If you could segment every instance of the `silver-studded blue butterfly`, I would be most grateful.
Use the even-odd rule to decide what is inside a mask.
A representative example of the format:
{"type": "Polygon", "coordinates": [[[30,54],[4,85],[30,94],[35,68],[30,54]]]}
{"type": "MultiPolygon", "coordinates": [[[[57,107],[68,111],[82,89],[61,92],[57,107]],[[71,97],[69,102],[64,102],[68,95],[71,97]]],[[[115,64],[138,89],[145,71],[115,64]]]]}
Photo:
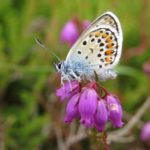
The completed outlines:
{"type": "MultiPolygon", "coordinates": [[[[61,74],[61,82],[63,83],[64,80],[70,81],[71,80],[76,80],[80,81],[85,79],[90,80],[94,80],[98,77],[99,80],[102,81],[115,78],[117,75],[115,71],[114,72],[114,68],[118,63],[120,59],[122,50],[122,46],[123,38],[121,26],[119,21],[115,14],[111,12],[106,12],[91,23],[91,25],[84,31],[76,42],[70,50],[67,56],[65,61],[62,61],[50,50],[53,55],[60,61],[56,66],[57,71],[61,74]]],[[[47,47],[42,44],[39,40],[36,40],[38,44],[47,49],[49,49],[47,47]]]]}
{"type": "Polygon", "coordinates": [[[65,80],[76,80],[80,81],[84,79],[91,80],[95,80],[95,73],[99,79],[101,81],[115,78],[117,75],[115,71],[114,72],[114,68],[118,63],[121,55],[122,47],[122,43],[123,39],[121,26],[119,21],[117,17],[111,12],[106,12],[95,20],[91,24],[81,35],[77,41],[70,50],[67,56],[66,60],[61,62],[56,65],[57,70],[61,73],[61,78],[62,82],[65,80]]]}

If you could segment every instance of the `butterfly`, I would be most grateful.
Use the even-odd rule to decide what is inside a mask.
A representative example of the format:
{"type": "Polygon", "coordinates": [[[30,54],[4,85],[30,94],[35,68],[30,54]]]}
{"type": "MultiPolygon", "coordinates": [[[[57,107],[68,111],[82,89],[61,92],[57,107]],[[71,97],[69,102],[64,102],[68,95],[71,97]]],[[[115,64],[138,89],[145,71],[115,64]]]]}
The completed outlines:
{"type": "Polygon", "coordinates": [[[106,12],[99,17],[94,21],[91,24],[81,35],[79,38],[70,50],[67,56],[65,61],[61,61],[60,63],[56,64],[56,68],[57,70],[61,75],[61,81],[68,80],[66,81],[75,80],[81,81],[84,79],[91,80],[95,80],[97,76],[100,81],[103,81],[108,79],[112,79],[116,78],[117,74],[114,69],[114,68],[118,63],[120,59],[121,55],[123,38],[121,26],[119,21],[115,14],[111,12],[106,12]]]}

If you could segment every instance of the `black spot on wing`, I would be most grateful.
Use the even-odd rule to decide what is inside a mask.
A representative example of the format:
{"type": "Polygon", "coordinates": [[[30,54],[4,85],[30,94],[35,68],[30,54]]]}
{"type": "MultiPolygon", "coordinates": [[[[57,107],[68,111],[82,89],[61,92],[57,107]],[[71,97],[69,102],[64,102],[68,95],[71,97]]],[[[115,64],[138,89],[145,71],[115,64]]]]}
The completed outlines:
{"type": "Polygon", "coordinates": [[[101,41],[101,39],[98,39],[97,42],[100,43],[101,41]]]}
{"type": "Polygon", "coordinates": [[[81,51],[78,51],[78,54],[81,54],[81,51]]]}
{"type": "Polygon", "coordinates": [[[99,68],[102,68],[102,65],[99,65],[99,68]]]}
{"type": "Polygon", "coordinates": [[[101,56],[100,52],[97,56],[97,57],[101,57],[101,56]]]}
{"type": "Polygon", "coordinates": [[[83,41],[83,45],[86,45],[88,43],[85,41],[83,41]]]}
{"type": "Polygon", "coordinates": [[[104,46],[104,43],[100,43],[99,47],[100,45],[100,47],[104,46]]]}
{"type": "Polygon", "coordinates": [[[93,38],[92,37],[91,42],[94,42],[96,40],[93,38]]]}

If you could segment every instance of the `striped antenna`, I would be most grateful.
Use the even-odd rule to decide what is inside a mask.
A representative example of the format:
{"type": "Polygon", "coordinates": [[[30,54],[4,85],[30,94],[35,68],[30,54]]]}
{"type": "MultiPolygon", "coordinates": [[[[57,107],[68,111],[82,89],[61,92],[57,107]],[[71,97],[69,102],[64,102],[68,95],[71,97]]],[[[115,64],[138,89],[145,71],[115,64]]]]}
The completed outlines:
{"type": "Polygon", "coordinates": [[[35,38],[36,43],[38,44],[43,48],[48,50],[53,56],[57,58],[57,61],[58,59],[61,63],[61,59],[50,49],[43,43],[39,40],[40,39],[35,38]]]}

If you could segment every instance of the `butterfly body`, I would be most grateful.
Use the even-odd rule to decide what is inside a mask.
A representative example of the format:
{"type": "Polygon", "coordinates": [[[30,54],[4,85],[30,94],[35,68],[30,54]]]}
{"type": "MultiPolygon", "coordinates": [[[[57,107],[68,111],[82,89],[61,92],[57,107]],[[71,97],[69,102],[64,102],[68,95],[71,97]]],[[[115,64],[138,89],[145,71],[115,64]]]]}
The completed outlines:
{"type": "Polygon", "coordinates": [[[57,70],[61,73],[61,76],[62,80],[75,80],[73,79],[80,81],[84,79],[93,80],[95,80],[96,76],[101,80],[114,79],[117,75],[115,71],[114,72],[114,68],[118,63],[121,55],[122,47],[122,32],[120,23],[118,19],[114,14],[110,12],[106,12],[101,16],[96,19],[82,34],[75,44],[73,46],[69,52],[65,61],[60,63],[56,66],[57,70]]]}

